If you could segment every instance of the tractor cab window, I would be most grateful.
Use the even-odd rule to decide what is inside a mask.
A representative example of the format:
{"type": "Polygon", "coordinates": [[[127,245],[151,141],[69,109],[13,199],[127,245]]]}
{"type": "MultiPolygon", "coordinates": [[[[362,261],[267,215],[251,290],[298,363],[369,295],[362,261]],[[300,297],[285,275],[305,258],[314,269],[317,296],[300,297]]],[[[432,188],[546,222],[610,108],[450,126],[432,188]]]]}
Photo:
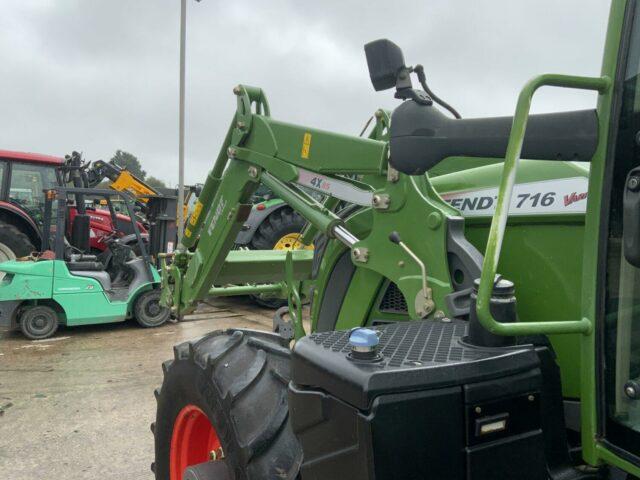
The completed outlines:
{"type": "Polygon", "coordinates": [[[605,438],[614,445],[640,457],[640,268],[631,264],[625,256],[623,237],[623,200],[629,172],[640,165],[640,9],[635,10],[623,81],[623,86],[614,156],[608,160],[611,171],[611,181],[602,194],[610,197],[607,247],[604,310],[604,354],[605,372],[604,379],[606,401],[603,425],[605,438]]]}
{"type": "Polygon", "coordinates": [[[6,169],[5,164],[5,162],[0,161],[0,189],[1,189],[4,182],[4,177],[6,169]]]}
{"type": "Polygon", "coordinates": [[[44,204],[44,196],[43,189],[55,187],[57,183],[55,169],[53,166],[24,163],[12,163],[11,178],[9,192],[9,200],[14,204],[22,209],[38,223],[42,223],[42,219],[44,204]]]}

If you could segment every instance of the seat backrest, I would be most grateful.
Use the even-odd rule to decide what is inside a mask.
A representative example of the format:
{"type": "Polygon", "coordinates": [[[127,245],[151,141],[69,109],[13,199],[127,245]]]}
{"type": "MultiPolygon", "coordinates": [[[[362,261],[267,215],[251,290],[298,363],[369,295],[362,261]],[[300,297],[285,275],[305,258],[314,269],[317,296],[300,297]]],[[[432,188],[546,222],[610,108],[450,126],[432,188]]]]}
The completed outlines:
{"type": "Polygon", "coordinates": [[[74,247],[83,252],[89,252],[90,248],[90,216],[86,214],[79,214],[74,217],[71,233],[71,243],[74,247]]]}

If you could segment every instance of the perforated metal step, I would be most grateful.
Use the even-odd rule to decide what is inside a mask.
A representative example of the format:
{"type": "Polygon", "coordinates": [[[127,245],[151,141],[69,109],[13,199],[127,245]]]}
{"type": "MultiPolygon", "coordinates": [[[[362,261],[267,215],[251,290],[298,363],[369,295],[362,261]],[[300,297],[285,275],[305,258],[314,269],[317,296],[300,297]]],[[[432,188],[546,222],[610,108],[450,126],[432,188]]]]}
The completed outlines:
{"type": "MultiPolygon", "coordinates": [[[[474,348],[460,343],[460,339],[467,334],[467,322],[456,320],[448,322],[422,321],[415,321],[401,322],[371,328],[380,332],[380,339],[379,350],[383,357],[383,362],[389,367],[406,367],[456,363],[477,360],[493,356],[491,352],[474,348]]],[[[350,349],[348,343],[350,332],[346,331],[315,333],[309,336],[316,344],[334,352],[348,353],[350,349]]]]}

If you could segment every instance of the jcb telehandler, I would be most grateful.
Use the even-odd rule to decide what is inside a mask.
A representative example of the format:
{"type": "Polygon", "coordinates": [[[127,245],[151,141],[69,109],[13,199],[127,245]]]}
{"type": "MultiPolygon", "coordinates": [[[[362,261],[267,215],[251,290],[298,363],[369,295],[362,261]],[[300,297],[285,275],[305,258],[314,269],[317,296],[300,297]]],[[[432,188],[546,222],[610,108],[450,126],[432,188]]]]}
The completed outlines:
{"type": "Polygon", "coordinates": [[[394,88],[401,102],[390,118],[381,110],[370,138],[357,138],[284,123],[272,118],[264,93],[258,88],[237,86],[238,109],[176,254],[163,268],[163,301],[179,314],[192,310],[213,284],[253,279],[278,282],[286,277],[296,342],[293,347],[281,335],[236,329],[217,331],[175,347],[175,358],[164,363],[155,425],[155,473],[157,480],[226,479],[628,479],[640,477],[640,344],[636,340],[640,291],[640,3],[635,0],[613,0],[600,77],[547,74],[532,79],[521,91],[513,118],[464,119],[428,89],[422,66],[407,67],[399,48],[385,39],[365,45],[370,77],[376,90],[394,88]],[[249,210],[246,202],[261,180],[325,236],[313,252],[228,252],[249,210]],[[596,91],[598,96],[595,110],[529,116],[533,95],[543,85],[596,91]],[[304,280],[313,283],[311,333],[306,336],[299,315],[299,287],[304,280]],[[297,186],[310,186],[330,196],[322,206],[297,186]],[[448,173],[433,180],[425,172],[446,166],[448,173]],[[338,199],[352,204],[344,211],[332,211],[338,199]],[[416,74],[423,89],[413,89],[411,75],[416,74]],[[196,251],[188,251],[199,234],[196,251]]]}

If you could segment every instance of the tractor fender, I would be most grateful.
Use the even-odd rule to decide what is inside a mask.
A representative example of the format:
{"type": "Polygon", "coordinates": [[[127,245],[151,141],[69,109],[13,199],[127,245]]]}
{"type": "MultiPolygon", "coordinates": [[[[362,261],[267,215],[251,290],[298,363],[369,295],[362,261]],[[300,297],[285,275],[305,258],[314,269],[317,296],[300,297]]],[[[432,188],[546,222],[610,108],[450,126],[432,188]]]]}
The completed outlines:
{"type": "Polygon", "coordinates": [[[266,218],[273,213],[283,208],[289,206],[282,200],[280,199],[270,200],[270,201],[255,205],[252,209],[250,214],[244,224],[235,241],[235,244],[241,246],[245,246],[249,244],[254,236],[259,227],[266,218]],[[256,207],[259,205],[265,205],[265,208],[260,210],[256,207]]]}
{"type": "Polygon", "coordinates": [[[32,218],[22,209],[8,202],[0,201],[0,218],[6,222],[16,226],[18,229],[28,236],[31,241],[36,248],[39,248],[41,244],[41,235],[40,230],[32,218]]]}

